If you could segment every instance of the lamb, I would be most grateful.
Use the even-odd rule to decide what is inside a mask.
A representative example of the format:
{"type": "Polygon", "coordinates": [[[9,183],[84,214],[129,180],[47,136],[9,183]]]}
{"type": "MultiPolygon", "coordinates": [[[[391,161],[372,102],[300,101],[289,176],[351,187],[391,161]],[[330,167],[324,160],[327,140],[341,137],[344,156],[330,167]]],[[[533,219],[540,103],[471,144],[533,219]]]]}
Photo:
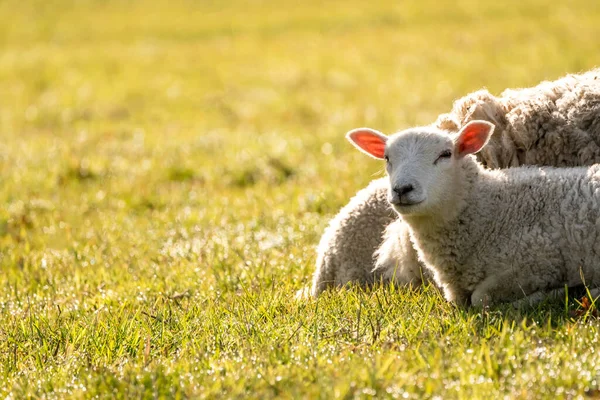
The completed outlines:
{"type": "Polygon", "coordinates": [[[475,120],[466,124],[456,135],[431,127],[409,129],[388,137],[374,130],[363,128],[349,132],[347,138],[360,150],[373,157],[386,160],[386,170],[389,178],[388,201],[409,227],[411,239],[421,259],[429,270],[448,301],[463,305],[470,304],[478,306],[516,300],[555,289],[580,285],[597,286],[600,282],[600,164],[587,167],[570,168],[534,167],[530,166],[492,170],[486,169],[472,156],[484,148],[492,136],[494,125],[486,121],[475,120]]]}
{"type": "MultiPolygon", "coordinates": [[[[505,168],[523,165],[543,165],[560,167],[590,165],[600,160],[600,68],[585,73],[567,76],[555,81],[543,82],[532,88],[504,91],[500,97],[493,96],[486,90],[479,90],[456,101],[451,112],[439,116],[433,126],[446,132],[456,132],[470,120],[487,120],[496,126],[491,139],[482,151],[476,154],[477,159],[488,168],[505,168]]],[[[394,216],[386,199],[384,180],[376,180],[359,192],[353,200],[339,212],[329,225],[318,246],[317,267],[313,278],[312,295],[317,296],[325,289],[354,282],[364,285],[379,279],[391,280],[397,283],[419,285],[428,279],[427,271],[423,270],[414,250],[408,241],[407,229],[401,218],[394,216]],[[395,254],[404,253],[401,258],[388,258],[390,248],[395,248],[395,254]],[[385,228],[393,233],[384,235],[385,228]]]]}

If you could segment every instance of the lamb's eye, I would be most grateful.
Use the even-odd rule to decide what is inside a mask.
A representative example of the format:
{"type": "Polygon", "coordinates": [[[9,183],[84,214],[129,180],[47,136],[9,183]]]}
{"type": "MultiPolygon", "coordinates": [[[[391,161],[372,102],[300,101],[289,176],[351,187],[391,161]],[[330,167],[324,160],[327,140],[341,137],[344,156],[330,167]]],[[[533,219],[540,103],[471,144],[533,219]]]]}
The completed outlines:
{"type": "Polygon", "coordinates": [[[451,157],[452,156],[452,152],[450,150],[446,150],[442,152],[441,152],[437,159],[435,160],[434,164],[435,164],[439,163],[437,162],[443,159],[447,159],[451,157]]]}
{"type": "Polygon", "coordinates": [[[384,158],[387,164],[390,164],[390,161],[388,156],[386,155],[385,154],[384,158]]]}

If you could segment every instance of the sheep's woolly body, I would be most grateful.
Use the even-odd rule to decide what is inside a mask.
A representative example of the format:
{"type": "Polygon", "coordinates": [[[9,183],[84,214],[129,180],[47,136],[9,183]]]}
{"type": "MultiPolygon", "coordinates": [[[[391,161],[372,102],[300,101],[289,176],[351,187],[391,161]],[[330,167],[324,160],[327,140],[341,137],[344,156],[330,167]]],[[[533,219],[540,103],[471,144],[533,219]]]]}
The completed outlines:
{"type": "Polygon", "coordinates": [[[485,120],[493,123],[497,127],[491,141],[477,158],[490,168],[504,168],[524,165],[573,166],[590,165],[600,160],[600,68],[578,75],[570,75],[555,81],[546,81],[532,88],[505,90],[500,97],[495,97],[485,90],[480,90],[456,101],[451,112],[440,116],[434,125],[438,128],[454,132],[471,120],[485,120]]]}
{"type": "MultiPolygon", "coordinates": [[[[433,126],[456,133],[465,123],[475,119],[486,120],[495,124],[496,128],[489,144],[477,155],[479,161],[490,168],[504,168],[522,165],[581,166],[600,162],[600,68],[580,75],[570,75],[555,81],[543,82],[534,88],[507,90],[499,97],[492,96],[487,90],[477,91],[456,101],[451,112],[440,116],[433,126]]],[[[392,278],[399,283],[418,283],[421,278],[421,266],[416,260],[416,256],[405,236],[393,234],[383,236],[384,231],[391,221],[395,221],[391,230],[402,230],[403,222],[394,216],[390,217],[390,210],[387,200],[387,185],[373,183],[359,193],[333,220],[321,240],[318,250],[317,270],[314,276],[312,292],[316,295],[326,288],[334,285],[339,286],[351,281],[364,284],[370,282],[376,277],[392,278]],[[401,255],[400,259],[384,255],[394,249],[401,255]],[[381,245],[379,256],[375,263],[373,259],[374,251],[381,245]]]]}
{"type": "Polygon", "coordinates": [[[321,239],[318,250],[317,268],[313,278],[312,295],[316,296],[330,286],[340,286],[348,282],[360,282],[364,284],[372,283],[375,277],[370,268],[355,261],[359,260],[366,260],[371,265],[374,252],[381,243],[381,232],[376,233],[369,229],[371,226],[384,227],[388,225],[398,217],[386,200],[386,188],[389,182],[385,177],[372,182],[369,186],[358,192],[330,223],[321,239]],[[364,227],[367,229],[356,229],[356,227],[364,227]]]}
{"type": "MultiPolygon", "coordinates": [[[[600,255],[600,165],[584,168],[550,168],[524,167],[502,170],[486,170],[472,159],[465,159],[461,165],[460,188],[457,192],[463,197],[457,203],[455,217],[445,220],[442,215],[431,214],[426,216],[404,217],[410,228],[413,242],[421,258],[431,270],[437,284],[442,288],[448,300],[463,304],[470,300],[479,305],[484,298],[491,303],[516,300],[525,296],[567,286],[581,285],[583,276],[586,284],[593,286],[600,284],[600,267],[597,261],[600,255]]],[[[444,213],[453,211],[451,206],[444,213]]]]}

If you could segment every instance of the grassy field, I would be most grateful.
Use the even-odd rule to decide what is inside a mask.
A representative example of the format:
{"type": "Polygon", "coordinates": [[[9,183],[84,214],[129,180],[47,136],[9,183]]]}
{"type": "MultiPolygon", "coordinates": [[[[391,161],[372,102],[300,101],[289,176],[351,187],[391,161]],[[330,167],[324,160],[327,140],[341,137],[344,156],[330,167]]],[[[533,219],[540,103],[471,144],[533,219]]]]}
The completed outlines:
{"type": "Polygon", "coordinates": [[[346,130],[369,125],[385,132],[433,121],[438,114],[449,110],[454,99],[484,86],[496,93],[507,87],[528,86],[600,64],[600,4],[587,0],[573,0],[564,4],[535,0],[487,2],[473,0],[401,2],[255,0],[150,1],[0,0],[0,247],[0,398],[371,398],[573,398],[600,395],[600,323],[587,313],[573,319],[576,301],[546,303],[533,310],[517,311],[505,307],[483,312],[455,309],[432,288],[414,292],[382,286],[366,293],[356,289],[330,292],[317,301],[295,301],[294,292],[309,284],[314,265],[316,244],[329,218],[358,190],[381,173],[381,165],[359,154],[343,139],[346,130]]]}

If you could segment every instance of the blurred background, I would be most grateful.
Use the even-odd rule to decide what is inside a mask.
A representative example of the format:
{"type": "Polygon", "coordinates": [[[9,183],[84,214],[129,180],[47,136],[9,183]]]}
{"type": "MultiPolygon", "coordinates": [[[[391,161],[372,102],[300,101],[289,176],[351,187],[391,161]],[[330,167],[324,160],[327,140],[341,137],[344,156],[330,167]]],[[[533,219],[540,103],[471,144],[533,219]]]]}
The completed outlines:
{"type": "Polygon", "coordinates": [[[528,86],[600,64],[600,3],[581,0],[560,4],[539,0],[494,2],[424,0],[419,2],[305,1],[126,1],[96,0],[0,1],[0,145],[1,201],[6,205],[0,230],[4,244],[14,250],[24,241],[37,248],[63,250],[96,237],[102,242],[112,237],[145,243],[149,251],[170,240],[164,233],[187,226],[202,236],[197,247],[211,250],[216,242],[243,241],[242,254],[250,241],[261,242],[257,251],[302,239],[290,251],[304,255],[300,264],[312,267],[313,249],[328,218],[368,181],[382,174],[379,164],[360,155],[344,141],[345,132],[358,126],[368,126],[387,132],[434,121],[438,114],[449,111],[454,99],[485,86],[496,95],[508,87],[528,86]]]}
{"type": "Polygon", "coordinates": [[[373,177],[381,176],[381,165],[360,155],[344,141],[345,132],[358,126],[370,126],[385,132],[433,122],[438,114],[450,110],[453,100],[484,86],[497,95],[507,87],[530,86],[568,73],[586,70],[600,63],[600,3],[578,0],[562,4],[539,0],[494,2],[425,0],[417,2],[308,1],[162,1],[60,0],[52,1],[0,1],[0,145],[1,201],[6,205],[0,230],[2,243],[15,251],[25,241],[41,251],[46,248],[61,250],[96,239],[146,243],[149,252],[170,240],[168,232],[187,227],[198,233],[199,248],[210,249],[217,243],[245,242],[240,251],[246,253],[248,240],[260,243],[255,252],[300,240],[290,251],[304,255],[300,263],[312,269],[313,249],[328,218],[373,177]]]}

